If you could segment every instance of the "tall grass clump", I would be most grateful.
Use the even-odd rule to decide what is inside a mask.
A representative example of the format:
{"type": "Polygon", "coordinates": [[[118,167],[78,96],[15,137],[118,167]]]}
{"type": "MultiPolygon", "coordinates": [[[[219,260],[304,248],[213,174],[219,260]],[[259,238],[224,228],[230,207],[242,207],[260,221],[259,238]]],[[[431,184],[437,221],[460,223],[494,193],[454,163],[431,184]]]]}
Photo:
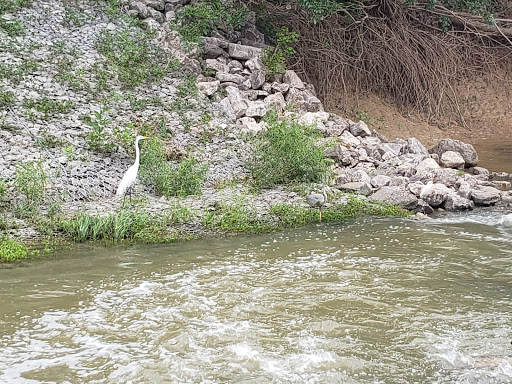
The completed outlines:
{"type": "Polygon", "coordinates": [[[164,240],[166,237],[167,221],[166,217],[158,217],[145,212],[121,211],[104,217],[88,215],[84,213],[80,213],[74,217],[69,219],[63,219],[58,225],[59,230],[76,242],[84,242],[90,240],[94,241],[103,240],[116,243],[126,240],[134,240],[142,242],[155,242],[164,240]]]}
{"type": "Polygon", "coordinates": [[[140,178],[144,184],[153,186],[159,194],[168,197],[174,196],[183,197],[190,195],[196,195],[201,193],[201,187],[206,179],[207,166],[201,164],[194,158],[185,159],[177,163],[172,163],[168,162],[161,140],[153,139],[143,144],[141,159],[140,178]]]}
{"type": "Polygon", "coordinates": [[[271,112],[264,118],[268,128],[264,134],[256,138],[254,154],[248,165],[252,178],[252,184],[257,188],[267,187],[294,182],[322,182],[328,174],[329,160],[324,158],[322,147],[315,144],[320,135],[315,127],[302,124],[295,120],[288,120],[280,119],[276,112],[271,112]]]}

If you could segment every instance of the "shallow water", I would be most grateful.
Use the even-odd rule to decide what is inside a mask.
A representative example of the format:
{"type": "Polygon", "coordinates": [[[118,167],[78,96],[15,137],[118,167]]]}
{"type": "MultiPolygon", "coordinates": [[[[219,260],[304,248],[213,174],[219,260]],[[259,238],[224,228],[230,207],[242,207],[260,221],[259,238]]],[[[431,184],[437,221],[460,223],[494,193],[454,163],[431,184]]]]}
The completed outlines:
{"type": "Polygon", "coordinates": [[[0,383],[409,383],[512,383],[512,229],[512,214],[497,209],[442,216],[430,221],[366,218],[335,225],[320,225],[263,236],[243,237],[166,245],[119,248],[82,248],[49,260],[0,271],[0,383]]]}

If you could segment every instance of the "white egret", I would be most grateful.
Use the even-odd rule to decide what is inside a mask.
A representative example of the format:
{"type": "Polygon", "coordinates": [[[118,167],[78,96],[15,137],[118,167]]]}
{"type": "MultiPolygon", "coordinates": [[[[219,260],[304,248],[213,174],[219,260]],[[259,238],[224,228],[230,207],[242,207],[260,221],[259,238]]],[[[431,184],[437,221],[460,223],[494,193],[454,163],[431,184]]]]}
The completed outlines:
{"type": "Polygon", "coordinates": [[[148,137],[139,135],[136,138],[135,142],[136,156],[134,164],[130,166],[124,175],[118,187],[116,194],[118,196],[124,196],[125,198],[127,192],[130,192],[130,199],[131,197],[131,189],[136,180],[138,172],[140,159],[139,141],[144,139],[148,139],[148,137]]]}
{"type": "Polygon", "coordinates": [[[311,217],[311,208],[319,208],[320,217],[320,223],[322,220],[322,209],[323,205],[327,202],[327,197],[326,190],[329,188],[325,187],[322,189],[322,193],[313,193],[309,195],[306,197],[306,201],[310,207],[310,219],[311,217]]]}

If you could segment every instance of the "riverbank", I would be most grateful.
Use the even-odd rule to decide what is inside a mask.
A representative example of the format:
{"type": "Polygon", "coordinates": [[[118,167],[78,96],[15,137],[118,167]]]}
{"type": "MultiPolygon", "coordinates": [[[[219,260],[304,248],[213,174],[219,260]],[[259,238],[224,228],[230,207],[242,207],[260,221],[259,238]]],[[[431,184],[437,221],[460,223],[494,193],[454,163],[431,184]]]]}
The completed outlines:
{"type": "Polygon", "coordinates": [[[147,242],[175,241],[229,232],[262,232],[319,221],[319,210],[311,211],[304,198],[328,184],[331,190],[322,217],[324,221],[336,221],[359,215],[405,215],[409,212],[431,213],[436,209],[456,210],[511,201],[509,173],[491,173],[477,166],[478,156],[471,145],[448,139],[428,150],[415,138],[390,140],[369,128],[364,121],[356,122],[325,111],[313,88],[290,70],[269,77],[263,62],[262,36],[249,21],[242,29],[243,36],[234,42],[223,35],[203,39],[201,51],[185,52],[177,33],[170,28],[173,12],[157,1],[144,8],[98,1],[79,5],[60,0],[49,0],[12,8],[1,15],[10,27],[2,27],[0,106],[2,110],[0,122],[0,226],[3,233],[22,242],[51,242],[63,238],[74,241],[93,240],[147,242]],[[133,139],[137,133],[152,136],[141,148],[141,167],[133,201],[126,203],[114,196],[117,184],[133,160],[133,139]]]}

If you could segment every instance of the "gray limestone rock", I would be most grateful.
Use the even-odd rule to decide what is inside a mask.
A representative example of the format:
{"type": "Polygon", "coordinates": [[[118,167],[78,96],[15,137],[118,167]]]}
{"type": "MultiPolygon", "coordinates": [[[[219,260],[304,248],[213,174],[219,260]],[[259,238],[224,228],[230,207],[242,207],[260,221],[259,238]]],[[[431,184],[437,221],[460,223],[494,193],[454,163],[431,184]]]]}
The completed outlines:
{"type": "Polygon", "coordinates": [[[352,135],[362,137],[370,136],[371,132],[365,122],[361,121],[359,121],[359,122],[351,124],[349,128],[352,135]]]}
{"type": "Polygon", "coordinates": [[[472,200],[462,197],[459,195],[455,193],[450,193],[446,198],[444,204],[444,208],[448,211],[455,211],[462,210],[471,209],[474,207],[474,203],[472,200]]]}
{"type": "Polygon", "coordinates": [[[408,191],[402,188],[398,187],[384,186],[368,198],[373,201],[385,202],[393,204],[398,205],[406,209],[412,210],[415,209],[418,203],[418,199],[415,195],[408,191]]]}
{"type": "Polygon", "coordinates": [[[500,201],[501,195],[499,190],[493,187],[487,186],[479,186],[471,191],[470,197],[476,205],[488,206],[493,205],[500,201]]]}
{"type": "Polygon", "coordinates": [[[472,145],[464,143],[458,140],[450,139],[444,139],[440,141],[441,142],[427,151],[432,154],[437,154],[440,158],[444,152],[450,151],[454,151],[459,153],[463,158],[465,162],[465,167],[475,167],[478,163],[478,156],[472,145]]]}
{"type": "Polygon", "coordinates": [[[459,152],[451,151],[446,151],[441,154],[440,159],[440,165],[447,168],[451,168],[460,169],[464,168],[465,161],[464,160],[462,156],[459,152]]]}

